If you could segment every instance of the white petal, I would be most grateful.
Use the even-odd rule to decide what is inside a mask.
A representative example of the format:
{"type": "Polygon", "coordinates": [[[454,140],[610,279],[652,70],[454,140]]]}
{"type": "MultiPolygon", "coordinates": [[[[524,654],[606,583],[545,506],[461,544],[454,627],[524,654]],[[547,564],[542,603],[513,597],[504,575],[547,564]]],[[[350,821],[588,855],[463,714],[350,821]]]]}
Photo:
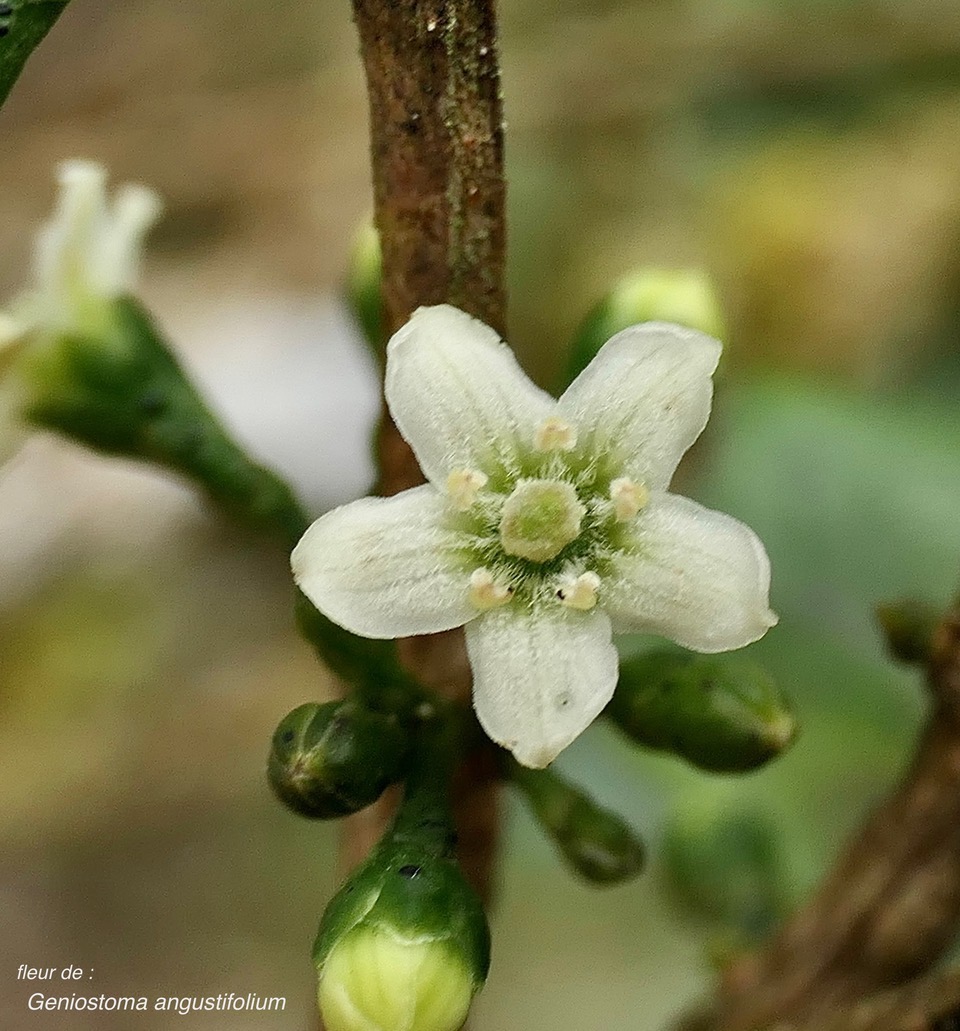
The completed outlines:
{"type": "Polygon", "coordinates": [[[389,498],[365,498],[330,511],[312,524],[294,550],[290,560],[297,585],[325,616],[354,633],[373,638],[389,638],[436,632],[459,626],[478,614],[468,601],[470,568],[464,568],[456,555],[456,537],[440,524],[447,505],[431,485],[416,487],[389,498]]]}
{"type": "Polygon", "coordinates": [[[127,183],[117,191],[108,223],[101,242],[97,261],[96,276],[98,289],[105,296],[116,297],[133,289],[139,277],[141,254],[145,237],[162,213],[162,203],[158,195],[148,187],[127,183]]]}
{"type": "Polygon", "coordinates": [[[559,410],[580,428],[580,440],[597,454],[610,454],[618,468],[618,475],[643,482],[648,488],[666,488],[682,456],[703,430],[709,416],[712,397],[712,377],[722,349],[718,341],[694,330],[665,323],[649,323],[629,328],[612,337],[560,398],[559,410]]]}
{"type": "Polygon", "coordinates": [[[61,164],[58,174],[61,189],[53,217],[41,230],[37,238],[36,265],[38,278],[49,305],[71,304],[75,299],[75,295],[89,289],[90,264],[94,260],[107,219],[106,192],[105,188],[107,173],[102,166],[89,161],[71,160],[61,164]]]}
{"type": "Polygon", "coordinates": [[[615,572],[603,578],[601,603],[613,620],[616,631],[660,634],[692,650],[710,653],[740,648],[760,638],[778,620],[768,605],[770,566],[763,544],[749,527],[735,519],[676,495],[662,493],[653,495],[647,508],[637,517],[634,533],[635,548],[615,561],[615,572]]]}
{"type": "Polygon", "coordinates": [[[521,764],[535,768],[545,767],[597,717],[612,696],[618,677],[618,657],[611,640],[611,626],[608,617],[600,611],[578,612],[559,605],[531,609],[508,606],[488,613],[466,627],[466,642],[474,678],[473,697],[478,720],[492,740],[510,750],[521,764]]]}
{"type": "Polygon", "coordinates": [[[556,402],[537,387],[524,374],[513,355],[494,330],[454,307],[444,305],[419,309],[388,343],[385,393],[389,408],[400,432],[411,445],[427,478],[442,488],[453,468],[488,468],[509,462],[519,443],[531,447],[537,424],[555,410],[556,402]]]}

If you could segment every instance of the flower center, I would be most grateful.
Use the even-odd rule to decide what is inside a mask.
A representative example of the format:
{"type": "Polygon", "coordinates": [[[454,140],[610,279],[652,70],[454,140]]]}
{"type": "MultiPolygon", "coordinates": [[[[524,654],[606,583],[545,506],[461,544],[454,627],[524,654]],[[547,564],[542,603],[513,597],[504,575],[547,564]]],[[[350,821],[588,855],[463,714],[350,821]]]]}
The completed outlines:
{"type": "Polygon", "coordinates": [[[568,544],[577,538],[586,509],[580,502],[573,485],[562,481],[535,479],[520,481],[505,503],[502,512],[499,530],[501,544],[505,553],[537,562],[545,562],[555,557],[568,544]]]}

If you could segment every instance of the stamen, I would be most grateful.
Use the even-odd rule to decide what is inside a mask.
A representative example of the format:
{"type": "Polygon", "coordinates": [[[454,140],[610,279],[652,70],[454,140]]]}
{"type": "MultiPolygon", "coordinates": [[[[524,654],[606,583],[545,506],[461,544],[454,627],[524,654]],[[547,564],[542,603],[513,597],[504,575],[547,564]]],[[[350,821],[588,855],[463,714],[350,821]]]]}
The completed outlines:
{"type": "Polygon", "coordinates": [[[577,436],[575,428],[564,420],[556,416],[551,416],[545,420],[537,427],[534,437],[534,444],[537,450],[544,451],[569,451],[576,445],[577,436]]]}
{"type": "Polygon", "coordinates": [[[632,519],[645,507],[649,500],[649,492],[645,484],[625,478],[617,478],[610,483],[610,497],[613,502],[615,516],[618,521],[624,522],[632,519]]]}
{"type": "Polygon", "coordinates": [[[582,611],[587,611],[591,609],[597,604],[598,592],[601,582],[600,578],[596,573],[586,572],[576,577],[569,577],[562,581],[556,593],[561,603],[567,607],[582,611]]]}
{"type": "Polygon", "coordinates": [[[514,592],[514,586],[497,583],[488,568],[481,567],[474,570],[470,577],[470,584],[469,599],[472,605],[478,609],[484,611],[504,605],[512,599],[514,592]]]}
{"type": "Polygon", "coordinates": [[[447,490],[457,511],[465,512],[473,505],[480,489],[484,487],[488,481],[488,477],[481,471],[468,468],[459,468],[452,471],[449,475],[447,481],[447,490]]]}

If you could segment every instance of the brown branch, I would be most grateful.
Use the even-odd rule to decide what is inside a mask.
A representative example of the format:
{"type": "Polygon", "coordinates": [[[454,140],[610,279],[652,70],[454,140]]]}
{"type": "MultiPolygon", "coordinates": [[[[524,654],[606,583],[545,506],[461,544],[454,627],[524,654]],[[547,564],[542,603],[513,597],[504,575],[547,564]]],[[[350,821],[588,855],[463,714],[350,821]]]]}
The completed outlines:
{"type": "MultiPolygon", "coordinates": [[[[686,1031],[752,1031],[768,1027],[831,1026],[832,1015],[876,993],[911,981],[935,963],[956,934],[960,918],[960,605],[941,622],[934,637],[927,678],[933,706],[918,744],[916,755],[900,786],[882,803],[848,845],[812,900],[759,952],[738,961],[727,970],[715,1000],[707,1009],[682,1023],[686,1031]]],[[[864,1026],[891,1031],[902,1025],[880,1021],[864,1026]]]]}
{"type": "Polygon", "coordinates": [[[960,1018],[960,971],[955,970],[919,979],[897,988],[868,997],[817,1022],[799,1025],[777,1024],[777,1031],[954,1031],[960,1018]]]}
{"type": "MultiPolygon", "coordinates": [[[[493,0],[353,0],[369,94],[375,207],[383,257],[383,289],[386,321],[391,332],[404,323],[416,306],[448,302],[468,311],[502,332],[505,324],[504,258],[505,230],[502,116],[493,0]]],[[[453,785],[463,867],[485,897],[489,892],[497,830],[495,764],[489,744],[469,755],[453,785]]],[[[421,681],[449,698],[468,703],[472,684],[461,631],[400,641],[401,659],[421,681]]],[[[423,481],[413,455],[384,410],[379,442],[381,492],[390,495],[423,481]]],[[[347,825],[345,853],[355,859],[379,834],[390,807],[385,805],[347,825]]]]}

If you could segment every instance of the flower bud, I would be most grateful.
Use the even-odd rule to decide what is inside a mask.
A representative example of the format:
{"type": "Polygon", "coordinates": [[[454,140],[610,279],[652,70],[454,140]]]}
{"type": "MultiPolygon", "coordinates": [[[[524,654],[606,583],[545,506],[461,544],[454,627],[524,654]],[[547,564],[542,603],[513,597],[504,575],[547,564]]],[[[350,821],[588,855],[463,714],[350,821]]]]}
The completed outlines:
{"type": "Polygon", "coordinates": [[[456,839],[448,797],[449,783],[460,740],[456,722],[431,714],[415,725],[404,796],[391,827],[367,859],[335,895],[324,913],[312,954],[318,973],[318,999],[326,1031],[457,1031],[466,1019],[471,999],[486,979],[490,958],[489,929],[480,900],[465,879],[454,857],[456,839]]]}
{"type": "Polygon", "coordinates": [[[709,278],[703,271],[696,269],[663,270],[644,269],[619,281],[602,300],[597,303],[581,324],[574,337],[566,374],[566,383],[570,382],[593,360],[603,343],[622,330],[639,323],[653,321],[674,323],[698,330],[716,338],[724,338],[724,329],[721,310],[709,278]]]}
{"type": "Polygon", "coordinates": [[[743,659],[726,656],[708,656],[670,651],[655,651],[621,662],[618,686],[605,714],[635,743],[675,753],[701,769],[716,772],[744,772],[759,767],[783,751],[793,742],[797,723],[784,696],[765,670],[743,659]]]}
{"type": "MultiPolygon", "coordinates": [[[[319,978],[318,999],[326,1031],[455,1031],[464,1023],[473,996],[486,980],[489,963],[489,932],[481,904],[446,847],[438,849],[423,845],[416,826],[402,835],[390,834],[336,895],[324,915],[313,952],[319,978]]],[[[438,826],[428,819],[421,828],[428,839],[438,826]]]]}
{"type": "Polygon", "coordinates": [[[643,868],[645,857],[644,844],[618,815],[602,807],[550,769],[533,770],[512,762],[510,769],[511,777],[523,793],[535,816],[571,867],[583,878],[597,885],[622,883],[638,874],[643,868]]]}
{"type": "Polygon", "coordinates": [[[358,811],[373,803],[389,785],[400,778],[407,745],[406,735],[395,717],[371,711],[353,700],[309,704],[298,706],[281,721],[274,734],[268,764],[268,780],[278,798],[293,811],[305,816],[325,819],[341,817],[358,811]]]}
{"type": "Polygon", "coordinates": [[[382,293],[382,263],[379,237],[376,229],[371,223],[364,223],[356,233],[349,260],[346,294],[349,307],[355,318],[371,351],[382,366],[385,360],[386,335],[382,293]]]}
{"type": "Polygon", "coordinates": [[[326,1031],[454,1031],[464,1023],[474,992],[474,979],[457,951],[440,942],[401,938],[370,928],[358,928],[344,937],[328,956],[319,985],[318,999],[326,1031]]]}

